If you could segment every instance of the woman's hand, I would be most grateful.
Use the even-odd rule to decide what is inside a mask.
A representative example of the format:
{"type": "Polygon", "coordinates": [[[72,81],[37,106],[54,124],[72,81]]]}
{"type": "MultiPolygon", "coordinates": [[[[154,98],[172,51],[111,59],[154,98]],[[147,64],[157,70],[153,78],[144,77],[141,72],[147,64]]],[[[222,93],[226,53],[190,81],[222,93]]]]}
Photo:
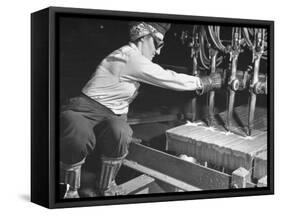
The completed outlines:
{"type": "Polygon", "coordinates": [[[201,83],[201,88],[197,90],[196,89],[197,94],[201,95],[208,92],[212,90],[219,89],[222,87],[223,83],[223,81],[221,73],[217,72],[213,73],[212,73],[208,76],[206,76],[200,77],[201,83]]]}

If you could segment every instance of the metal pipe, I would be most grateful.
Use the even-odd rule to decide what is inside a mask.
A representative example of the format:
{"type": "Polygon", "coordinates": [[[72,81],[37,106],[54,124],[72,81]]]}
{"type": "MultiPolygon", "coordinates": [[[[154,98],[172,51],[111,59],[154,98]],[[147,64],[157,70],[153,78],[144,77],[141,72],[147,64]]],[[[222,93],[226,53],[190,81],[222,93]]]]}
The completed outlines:
{"type": "MultiPolygon", "coordinates": [[[[214,125],[214,109],[215,91],[213,90],[208,93],[208,119],[207,117],[208,126],[210,126],[214,125]]],[[[216,71],[216,60],[218,52],[218,51],[211,48],[210,50],[211,62],[210,73],[215,73],[216,71]]]]}
{"type": "Polygon", "coordinates": [[[251,136],[253,125],[254,116],[256,104],[256,99],[257,95],[255,91],[254,90],[259,81],[259,76],[260,60],[262,55],[264,51],[264,42],[265,30],[263,29],[255,29],[255,38],[253,50],[254,69],[254,73],[252,79],[252,81],[250,87],[249,109],[248,112],[249,113],[248,120],[248,136],[251,136]]]}
{"type": "MultiPolygon", "coordinates": [[[[193,66],[193,70],[192,74],[195,76],[198,76],[198,63],[197,60],[199,51],[200,53],[200,48],[199,33],[197,31],[197,27],[195,27],[193,34],[192,52],[193,66]]],[[[192,121],[194,122],[196,120],[197,114],[197,101],[196,97],[193,97],[191,102],[192,116],[192,121]]]]}
{"type": "Polygon", "coordinates": [[[230,131],[231,124],[231,120],[233,116],[233,111],[235,99],[235,92],[239,87],[239,81],[238,83],[238,87],[237,84],[236,73],[237,69],[238,53],[234,55],[232,61],[232,67],[230,80],[228,88],[228,99],[227,104],[228,102],[227,110],[226,127],[227,130],[230,131]]]}
{"type": "Polygon", "coordinates": [[[241,34],[241,28],[234,27],[232,31],[232,49],[230,53],[231,63],[231,73],[228,84],[228,93],[227,108],[226,125],[225,125],[227,130],[230,131],[231,129],[231,122],[233,115],[233,111],[235,99],[235,91],[237,91],[239,87],[239,82],[237,78],[236,77],[237,67],[238,57],[240,52],[241,34]]]}

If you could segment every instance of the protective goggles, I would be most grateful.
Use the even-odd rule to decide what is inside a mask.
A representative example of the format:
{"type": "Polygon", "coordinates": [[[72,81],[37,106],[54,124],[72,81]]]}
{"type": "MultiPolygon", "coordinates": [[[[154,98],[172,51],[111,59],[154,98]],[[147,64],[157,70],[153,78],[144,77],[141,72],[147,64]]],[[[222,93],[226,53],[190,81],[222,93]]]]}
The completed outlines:
{"type": "Polygon", "coordinates": [[[153,34],[150,35],[152,36],[155,48],[157,50],[163,47],[164,45],[164,41],[160,39],[156,36],[153,34]]]}

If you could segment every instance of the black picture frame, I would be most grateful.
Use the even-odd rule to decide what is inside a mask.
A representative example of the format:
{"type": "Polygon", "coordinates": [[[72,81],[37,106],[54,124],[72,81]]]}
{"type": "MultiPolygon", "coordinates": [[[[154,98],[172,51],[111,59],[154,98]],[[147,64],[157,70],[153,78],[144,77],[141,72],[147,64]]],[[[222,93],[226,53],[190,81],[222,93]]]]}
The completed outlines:
{"type": "Polygon", "coordinates": [[[132,12],[72,8],[50,7],[45,9],[32,13],[31,18],[31,134],[31,201],[48,208],[58,208],[88,206],[152,202],[215,198],[274,194],[274,21],[206,17],[132,12]],[[182,23],[194,23],[204,25],[222,25],[227,26],[234,25],[240,27],[247,26],[267,29],[268,33],[268,60],[267,69],[268,73],[267,116],[267,186],[263,187],[245,188],[221,190],[205,190],[199,191],[149,194],[131,195],[108,197],[98,197],[86,199],[71,200],[65,200],[59,199],[57,194],[59,189],[57,183],[59,172],[57,165],[59,162],[58,150],[59,134],[59,106],[61,103],[59,94],[60,88],[60,65],[59,52],[60,46],[58,38],[61,27],[59,21],[60,17],[85,18],[99,18],[117,20],[147,20],[182,23]]]}

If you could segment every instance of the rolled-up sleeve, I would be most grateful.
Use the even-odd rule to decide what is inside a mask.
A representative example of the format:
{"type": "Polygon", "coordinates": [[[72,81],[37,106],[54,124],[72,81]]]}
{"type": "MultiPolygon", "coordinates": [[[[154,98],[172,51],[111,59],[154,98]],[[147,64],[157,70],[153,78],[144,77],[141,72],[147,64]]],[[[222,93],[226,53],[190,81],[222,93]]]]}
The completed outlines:
{"type": "Polygon", "coordinates": [[[198,77],[188,75],[175,72],[171,70],[164,70],[161,66],[150,61],[140,54],[132,54],[128,59],[122,78],[124,79],[128,79],[149,84],[160,87],[180,91],[195,90],[201,87],[201,83],[198,77]]]}

